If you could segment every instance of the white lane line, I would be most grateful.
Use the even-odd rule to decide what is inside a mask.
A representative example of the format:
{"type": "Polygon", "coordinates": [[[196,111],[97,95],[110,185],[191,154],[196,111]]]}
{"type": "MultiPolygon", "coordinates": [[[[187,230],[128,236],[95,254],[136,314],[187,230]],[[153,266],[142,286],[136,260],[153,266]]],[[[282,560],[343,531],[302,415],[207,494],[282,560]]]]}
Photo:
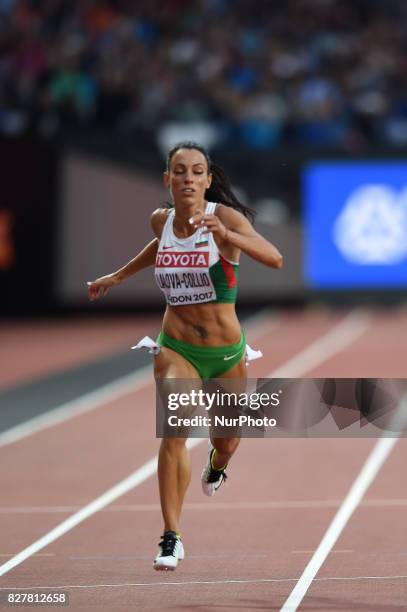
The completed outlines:
{"type": "MultiPolygon", "coordinates": [[[[157,457],[154,457],[135,472],[102,495],[74,514],[44,536],[19,553],[12,559],[6,563],[0,566],[0,576],[5,574],[18,565],[75,527],[84,520],[100,510],[134,488],[138,486],[152,475],[156,473],[157,467],[157,457]]],[[[204,439],[193,438],[188,441],[188,447],[191,448],[201,443],[204,439]]],[[[352,312],[344,319],[351,322],[355,317],[359,320],[357,313],[352,317],[352,312]]],[[[334,327],[331,333],[335,331],[338,327],[342,329],[344,321],[342,321],[334,327]]],[[[304,371],[298,374],[298,366],[296,376],[303,374],[308,370],[307,365],[304,360],[304,371]]],[[[323,352],[319,350],[319,359],[323,358],[323,352]]],[[[343,349],[345,345],[339,344],[339,350],[343,349]]],[[[311,346],[318,345],[318,340],[311,344],[311,346]]],[[[349,337],[347,346],[350,342],[349,337]]]]}
{"type": "MultiPolygon", "coordinates": [[[[72,556],[65,557],[72,561],[107,560],[113,561],[124,560],[144,560],[151,561],[151,554],[147,555],[115,555],[81,556],[72,556]]],[[[231,557],[231,552],[221,554],[212,554],[192,555],[188,553],[188,561],[193,560],[201,561],[204,559],[208,560],[219,559],[225,559],[230,561],[231,557]]],[[[266,559],[270,555],[264,554],[247,554],[237,553],[233,552],[233,559],[243,560],[260,559],[266,559]]]]}
{"type": "MultiPolygon", "coordinates": [[[[288,509],[326,509],[337,508],[341,505],[343,500],[295,500],[231,502],[188,502],[183,505],[183,511],[216,511],[225,510],[229,511],[247,509],[245,510],[288,509]]],[[[0,507],[0,514],[46,514],[71,513],[80,510],[81,506],[78,505],[74,506],[20,506],[0,507]]],[[[160,512],[162,507],[157,503],[114,505],[103,509],[102,512],[132,512],[160,512]]],[[[389,507],[399,507],[403,508],[407,506],[407,499],[369,499],[361,501],[360,506],[368,508],[389,507]]]]}
{"type": "MultiPolygon", "coordinates": [[[[353,553],[356,552],[352,549],[333,549],[330,554],[346,554],[353,553]]],[[[294,554],[311,554],[315,552],[315,550],[292,550],[291,553],[294,554]]]]}
{"type": "Polygon", "coordinates": [[[148,384],[152,384],[153,380],[151,366],[147,366],[140,369],[135,373],[126,375],[91,392],[85,394],[75,399],[58,406],[50,410],[45,413],[32,418],[1,433],[0,434],[0,447],[16,442],[43,430],[65,422],[77,416],[91,411],[107,403],[115,400],[132,392],[139,390],[148,384]]]}
{"type": "MultiPolygon", "coordinates": [[[[152,368],[149,364],[136,372],[122,377],[95,390],[47,411],[20,424],[0,433],[0,448],[18,441],[51,427],[65,422],[75,417],[86,413],[128,394],[136,391],[153,382],[152,368]]],[[[251,341],[255,340],[280,324],[280,318],[268,310],[263,310],[252,317],[248,318],[244,326],[251,341]]]]}
{"type": "MultiPolygon", "coordinates": [[[[33,555],[33,557],[50,557],[55,556],[55,553],[40,553],[33,555]]],[[[5,553],[1,553],[0,556],[1,557],[14,557],[16,553],[8,553],[10,554],[5,553]]]]}
{"type": "MultiPolygon", "coordinates": [[[[342,500],[302,500],[298,501],[292,500],[282,501],[258,502],[254,501],[240,502],[188,502],[183,505],[183,511],[199,511],[240,510],[245,509],[249,510],[258,509],[296,509],[335,508],[340,506],[342,500]]],[[[18,514],[65,513],[78,511],[81,506],[21,506],[11,507],[0,507],[0,514],[18,514]]],[[[105,509],[106,512],[148,512],[161,510],[160,504],[156,503],[115,505],[105,509]]]]}
{"type": "MultiPolygon", "coordinates": [[[[0,591],[9,591],[38,590],[45,589],[49,590],[64,589],[86,589],[109,588],[138,587],[175,586],[206,585],[250,584],[278,583],[296,582],[297,578],[289,578],[253,579],[231,580],[196,581],[160,582],[138,583],[124,583],[81,585],[28,586],[18,587],[0,587],[0,591]]],[[[392,575],[388,576],[368,576],[334,577],[322,577],[314,579],[317,582],[346,581],[381,580],[407,580],[407,575],[392,575]]]]}
{"type": "Polygon", "coordinates": [[[316,368],[333,356],[349,346],[365,333],[371,324],[371,315],[363,310],[356,310],[350,312],[346,317],[324,335],[312,343],[307,347],[298,353],[284,364],[268,374],[268,377],[279,378],[291,378],[300,377],[316,368]]]}
{"type": "MultiPolygon", "coordinates": [[[[156,473],[158,456],[155,456],[133,473],[64,521],[41,538],[20,552],[7,562],[0,566],[0,576],[4,575],[12,569],[50,544],[91,516],[103,508],[142,483],[156,473]]],[[[189,449],[200,444],[203,440],[195,437],[187,442],[189,449]]]]}
{"type": "MultiPolygon", "coordinates": [[[[388,438],[384,437],[379,439],[369,455],[357,477],[333,519],[315,552],[283,606],[280,612],[295,612],[304,598],[312,582],[334,546],[363,497],[384,464],[397,442],[400,438],[388,438]]],[[[407,395],[401,399],[393,424],[388,429],[396,431],[404,425],[407,417],[407,395]]]]}

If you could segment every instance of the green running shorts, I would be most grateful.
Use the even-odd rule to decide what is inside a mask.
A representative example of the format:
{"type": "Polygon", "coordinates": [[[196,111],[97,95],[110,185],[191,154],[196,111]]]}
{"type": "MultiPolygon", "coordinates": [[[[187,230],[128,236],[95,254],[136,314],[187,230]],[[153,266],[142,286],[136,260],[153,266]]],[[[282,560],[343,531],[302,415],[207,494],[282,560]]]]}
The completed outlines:
{"type": "Polygon", "coordinates": [[[241,360],[245,353],[246,347],[246,337],[242,330],[240,341],[235,344],[217,347],[196,346],[182,341],[171,338],[165,332],[161,331],[157,338],[157,342],[160,346],[170,348],[184,357],[187,361],[193,365],[203,380],[221,377],[241,360]]]}

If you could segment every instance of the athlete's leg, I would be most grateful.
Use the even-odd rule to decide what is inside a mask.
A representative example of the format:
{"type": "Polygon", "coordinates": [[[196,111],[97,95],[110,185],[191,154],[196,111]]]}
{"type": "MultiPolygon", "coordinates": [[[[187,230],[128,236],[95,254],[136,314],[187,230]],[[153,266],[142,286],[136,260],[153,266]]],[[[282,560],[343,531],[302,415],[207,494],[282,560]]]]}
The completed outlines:
{"type": "MultiPolygon", "coordinates": [[[[211,437],[211,441],[215,449],[215,451],[212,456],[212,466],[215,470],[224,468],[229,462],[232,456],[238,448],[240,441],[240,437],[222,438],[211,437]]],[[[242,360],[230,370],[223,374],[220,378],[226,378],[230,379],[235,378],[245,381],[247,377],[247,369],[245,357],[243,356],[242,360]]]]}
{"type": "MultiPolygon", "coordinates": [[[[164,531],[173,531],[179,534],[179,522],[183,502],[191,477],[191,467],[189,453],[186,444],[186,438],[163,438],[160,447],[158,465],[158,475],[161,506],[164,523],[164,531]]],[[[198,373],[192,365],[180,355],[167,347],[163,347],[160,352],[155,358],[155,367],[154,371],[156,379],[199,379],[198,373]]]]}

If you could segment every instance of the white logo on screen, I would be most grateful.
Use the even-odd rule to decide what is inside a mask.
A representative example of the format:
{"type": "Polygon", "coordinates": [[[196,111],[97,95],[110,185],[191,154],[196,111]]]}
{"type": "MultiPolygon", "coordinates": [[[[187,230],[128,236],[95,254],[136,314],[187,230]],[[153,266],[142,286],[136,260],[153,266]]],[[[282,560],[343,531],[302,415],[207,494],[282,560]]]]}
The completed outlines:
{"type": "Polygon", "coordinates": [[[345,259],[355,264],[364,265],[386,265],[397,264],[403,261],[407,255],[407,186],[402,190],[398,192],[389,186],[381,184],[365,184],[352,192],[335,222],[333,229],[333,238],[337,247],[345,259]]]}

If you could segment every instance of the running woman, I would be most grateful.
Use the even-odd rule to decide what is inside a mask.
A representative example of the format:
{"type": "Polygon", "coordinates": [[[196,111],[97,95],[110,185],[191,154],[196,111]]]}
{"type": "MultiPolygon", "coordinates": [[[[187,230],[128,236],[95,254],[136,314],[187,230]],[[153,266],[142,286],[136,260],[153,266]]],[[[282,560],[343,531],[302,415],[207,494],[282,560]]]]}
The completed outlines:
{"type": "MultiPolygon", "coordinates": [[[[118,271],[88,283],[89,299],[96,299],[141,270],[155,264],[155,278],[166,299],[167,305],[161,330],[156,343],[141,343],[137,346],[155,346],[154,373],[156,379],[176,378],[181,379],[246,378],[246,339],[235,312],[240,252],[244,253],[256,261],[273,268],[282,268],[282,257],[277,248],[255,231],[251,223],[254,211],[238,201],[223,170],[212,162],[206,150],[198,144],[184,141],[169,151],[164,181],[171,194],[172,204],[167,207],[159,208],[152,213],[151,224],[155,237],[136,257],[118,271]],[[170,274],[177,276],[178,283],[167,282],[170,274]]],[[[153,567],[158,570],[174,570],[184,555],[179,522],[185,494],[191,478],[190,460],[185,438],[163,438],[159,450],[158,475],[161,506],[164,523],[164,531],[153,567]]],[[[209,446],[208,459],[201,478],[203,492],[209,496],[213,495],[226,477],[225,470],[241,439],[237,437],[211,439],[209,446]]]]}

